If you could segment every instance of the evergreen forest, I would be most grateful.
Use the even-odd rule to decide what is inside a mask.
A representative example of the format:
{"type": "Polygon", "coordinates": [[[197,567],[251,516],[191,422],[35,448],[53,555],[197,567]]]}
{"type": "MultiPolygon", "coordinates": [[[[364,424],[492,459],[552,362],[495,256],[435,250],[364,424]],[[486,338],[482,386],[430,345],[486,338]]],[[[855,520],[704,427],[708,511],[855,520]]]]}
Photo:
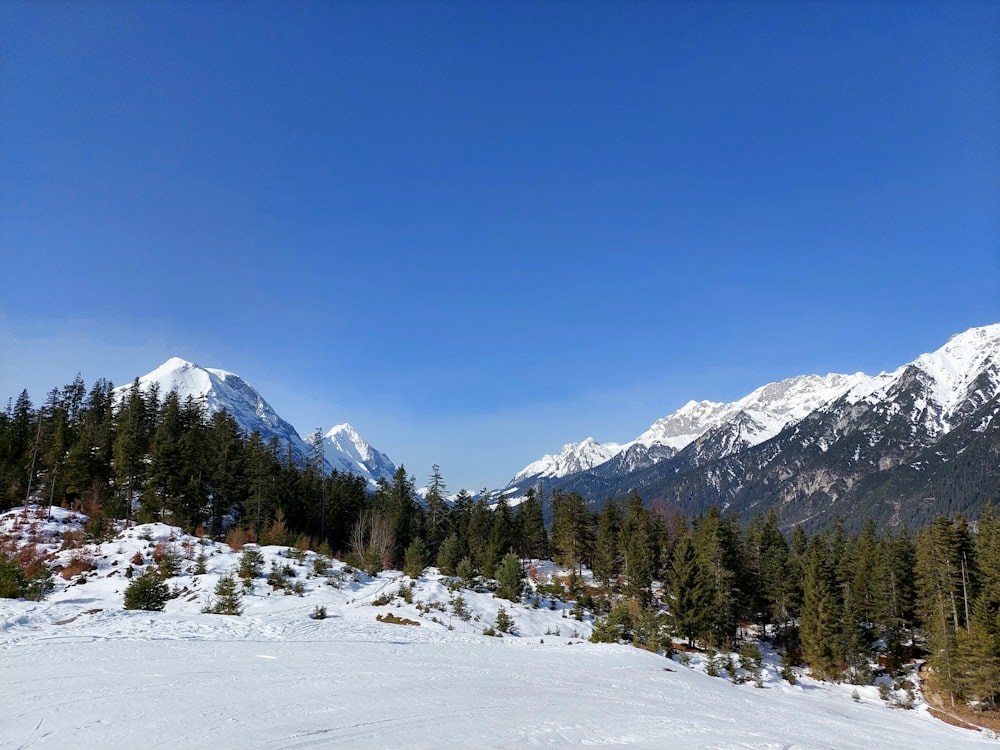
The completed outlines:
{"type": "MultiPolygon", "coordinates": [[[[608,499],[597,513],[577,492],[529,492],[515,508],[484,490],[475,497],[464,491],[447,500],[445,480],[435,465],[422,498],[403,466],[372,493],[361,477],[326,469],[320,449],[307,457],[243,431],[226,411],[207,416],[198,402],[133,384],[122,397],[113,396],[111,383],[101,379],[88,389],[79,376],[70,385],[50,391],[37,408],[25,391],[0,414],[0,510],[31,503],[72,507],[89,515],[88,534],[106,536],[116,523],[163,521],[226,542],[293,545],[333,554],[372,574],[388,567],[418,573],[431,564],[464,581],[493,579],[507,598],[527,597],[521,581],[533,560],[552,559],[570,571],[563,594],[596,619],[594,641],[627,642],[659,652],[688,647],[723,653],[760,637],[770,641],[790,664],[804,665],[818,678],[862,684],[900,678],[911,659],[926,659],[938,688],[952,701],[994,711],[1000,690],[1000,509],[990,503],[978,519],[941,517],[919,529],[884,532],[870,522],[858,533],[848,533],[840,522],[810,535],[800,528],[781,529],[773,512],[744,524],[714,507],[694,518],[644,502],[638,494],[608,499]]],[[[13,550],[0,546],[0,595],[27,596],[30,574],[13,550]]]]}

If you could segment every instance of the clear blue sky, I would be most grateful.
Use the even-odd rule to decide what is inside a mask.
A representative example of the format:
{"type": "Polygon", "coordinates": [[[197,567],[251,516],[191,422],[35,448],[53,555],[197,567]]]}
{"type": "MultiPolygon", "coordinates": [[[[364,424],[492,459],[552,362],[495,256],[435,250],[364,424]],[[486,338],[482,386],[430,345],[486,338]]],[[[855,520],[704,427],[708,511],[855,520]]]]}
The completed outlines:
{"type": "Polygon", "coordinates": [[[799,374],[891,370],[968,327],[1000,321],[1000,3],[953,0],[938,2],[27,2],[8,0],[0,5],[0,391],[5,400],[27,387],[35,403],[76,375],[125,383],[174,355],[240,373],[304,434],[346,420],[422,482],[438,462],[450,489],[503,485],[523,465],[571,440],[627,441],[690,399],[732,400],[767,382],[799,374]]]}

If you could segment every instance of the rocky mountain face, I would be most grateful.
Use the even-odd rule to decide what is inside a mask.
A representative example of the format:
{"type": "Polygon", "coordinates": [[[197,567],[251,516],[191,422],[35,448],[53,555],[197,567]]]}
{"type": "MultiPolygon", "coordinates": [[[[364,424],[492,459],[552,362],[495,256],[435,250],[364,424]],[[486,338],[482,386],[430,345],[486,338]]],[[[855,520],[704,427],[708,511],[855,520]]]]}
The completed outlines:
{"type": "MultiPolygon", "coordinates": [[[[308,441],[303,439],[292,425],[279,416],[257,391],[238,375],[224,370],[203,367],[175,356],[138,380],[139,388],[146,393],[155,387],[161,397],[175,390],[182,401],[190,397],[202,404],[208,415],[226,410],[248,435],[257,430],[265,443],[276,437],[283,447],[290,445],[297,456],[304,462],[312,449],[308,441]]],[[[386,455],[372,448],[351,425],[345,423],[333,427],[323,438],[323,450],[328,470],[346,471],[365,478],[372,489],[380,478],[391,479],[396,467],[386,455]]],[[[132,385],[115,388],[115,394],[124,394],[132,385]]]]}
{"type": "Polygon", "coordinates": [[[543,487],[577,491],[596,504],[636,488],[647,502],[667,504],[689,514],[703,512],[713,505],[748,517],[774,509],[785,526],[824,527],[839,514],[850,528],[860,526],[868,517],[889,525],[922,523],[942,513],[964,512],[973,515],[990,499],[1000,500],[1000,328],[999,324],[970,330],[953,337],[941,349],[921,356],[891,373],[799,377],[766,385],[734,403],[692,402],[653,424],[652,428],[600,465],[558,477],[521,477],[519,487],[540,483],[543,487]]]}

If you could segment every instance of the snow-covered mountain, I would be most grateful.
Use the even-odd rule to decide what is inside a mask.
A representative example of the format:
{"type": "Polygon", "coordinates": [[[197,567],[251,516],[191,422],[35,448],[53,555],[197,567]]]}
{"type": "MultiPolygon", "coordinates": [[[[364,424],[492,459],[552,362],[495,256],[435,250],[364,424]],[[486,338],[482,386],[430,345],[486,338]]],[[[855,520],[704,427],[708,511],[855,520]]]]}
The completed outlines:
{"type": "Polygon", "coordinates": [[[533,480],[539,478],[559,478],[590,469],[607,461],[619,452],[622,446],[614,443],[599,443],[592,437],[588,437],[581,442],[565,444],[559,453],[546,455],[525,467],[511,481],[510,485],[520,484],[527,480],[533,480]]]}
{"type": "MultiPolygon", "coordinates": [[[[545,458],[518,473],[509,486],[522,489],[536,482],[577,491],[595,501],[637,488],[647,501],[662,500],[679,506],[687,512],[699,512],[713,504],[751,513],[779,506],[789,523],[820,516],[839,500],[838,513],[878,514],[888,522],[916,521],[915,512],[933,514],[938,507],[955,512],[957,502],[974,506],[1000,487],[1000,421],[1000,323],[955,334],[942,348],[921,356],[891,372],[872,376],[857,374],[805,375],[762,386],[734,403],[691,402],[656,422],[645,433],[619,447],[608,460],[575,473],[541,474],[545,458]],[[906,504],[913,495],[922,497],[922,511],[906,504]],[[880,502],[885,512],[872,510],[880,502]]],[[[598,456],[601,446],[593,446],[590,454],[598,456]]]]}
{"type": "Polygon", "coordinates": [[[372,488],[380,479],[391,480],[397,468],[388,456],[374,449],[356,430],[352,425],[345,423],[333,427],[323,436],[325,457],[333,469],[349,472],[366,478],[372,488]]]}
{"type": "Polygon", "coordinates": [[[797,421],[821,406],[841,396],[853,387],[871,379],[859,373],[854,375],[801,376],[763,386],[735,402],[690,401],[676,411],[654,422],[649,429],[631,441],[623,444],[609,443],[601,444],[589,438],[579,443],[567,443],[559,454],[545,456],[519,471],[507,486],[523,488],[540,479],[560,478],[590,470],[606,475],[622,475],[642,469],[674,455],[710,431],[715,431],[724,443],[723,454],[762,442],[773,437],[787,424],[797,421]]]}
{"type": "MultiPolygon", "coordinates": [[[[276,437],[282,446],[290,445],[302,461],[310,454],[310,446],[292,425],[282,418],[254,388],[238,375],[221,369],[207,368],[174,356],[148,374],[137,379],[140,390],[146,392],[155,387],[160,398],[175,390],[182,401],[190,397],[201,404],[209,415],[225,410],[248,435],[258,431],[265,443],[276,437]]],[[[324,452],[328,469],[351,472],[366,479],[373,488],[379,478],[391,479],[395,466],[387,456],[371,447],[350,424],[340,424],[331,429],[324,437],[324,452]]],[[[131,384],[114,389],[116,399],[122,398],[131,388],[131,384]]]]}

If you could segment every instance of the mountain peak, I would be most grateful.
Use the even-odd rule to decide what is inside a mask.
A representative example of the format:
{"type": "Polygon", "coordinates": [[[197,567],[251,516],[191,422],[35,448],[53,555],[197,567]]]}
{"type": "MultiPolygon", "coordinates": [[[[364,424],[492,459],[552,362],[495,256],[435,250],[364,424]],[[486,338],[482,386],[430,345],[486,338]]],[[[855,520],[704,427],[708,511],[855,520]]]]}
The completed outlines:
{"type": "MultiPolygon", "coordinates": [[[[225,410],[247,434],[259,432],[265,443],[276,437],[282,445],[290,445],[300,460],[305,460],[311,449],[292,425],[279,416],[263,397],[239,375],[222,369],[207,368],[177,356],[170,358],[154,370],[138,379],[140,389],[144,391],[156,386],[161,396],[175,390],[182,401],[189,397],[202,404],[209,415],[225,410]]],[[[374,486],[379,478],[391,478],[396,468],[389,458],[371,447],[351,424],[343,423],[332,428],[324,437],[326,460],[330,467],[364,477],[370,488],[374,486]]],[[[114,390],[121,395],[132,386],[124,386],[114,390]]]]}

